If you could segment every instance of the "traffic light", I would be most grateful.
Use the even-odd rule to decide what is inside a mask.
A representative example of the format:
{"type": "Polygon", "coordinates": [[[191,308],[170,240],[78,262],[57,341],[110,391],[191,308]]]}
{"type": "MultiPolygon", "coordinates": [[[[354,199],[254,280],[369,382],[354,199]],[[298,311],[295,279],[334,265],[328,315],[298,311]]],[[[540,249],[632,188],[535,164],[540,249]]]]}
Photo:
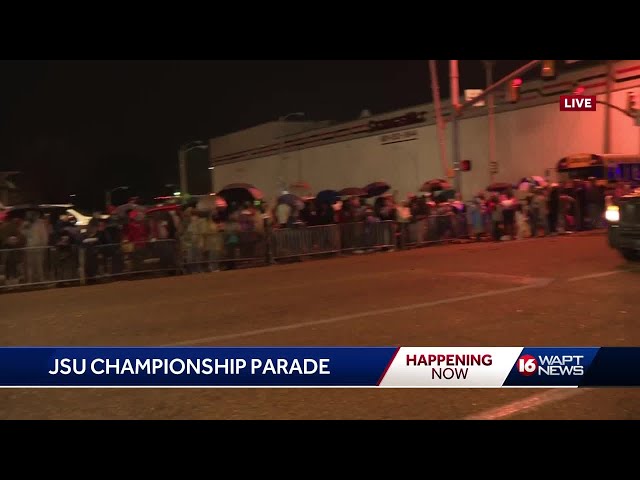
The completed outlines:
{"type": "Polygon", "coordinates": [[[460,163],[460,170],[463,171],[470,171],[471,169],[471,161],[469,160],[462,160],[460,163]]]}
{"type": "Polygon", "coordinates": [[[542,63],[542,69],[541,74],[543,78],[553,78],[557,75],[556,74],[555,60],[543,60],[542,63]]]}
{"type": "Polygon", "coordinates": [[[512,80],[509,85],[507,91],[507,100],[511,103],[515,103],[519,101],[520,97],[520,87],[522,84],[522,79],[518,78],[512,80]]]}

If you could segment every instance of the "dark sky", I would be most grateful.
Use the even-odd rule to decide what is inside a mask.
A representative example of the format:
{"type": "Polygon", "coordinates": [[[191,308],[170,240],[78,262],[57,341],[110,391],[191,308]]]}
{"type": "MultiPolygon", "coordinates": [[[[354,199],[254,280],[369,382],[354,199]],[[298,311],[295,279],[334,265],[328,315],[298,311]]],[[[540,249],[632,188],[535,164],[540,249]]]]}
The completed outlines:
{"type": "MultiPolygon", "coordinates": [[[[77,194],[78,203],[93,207],[101,204],[105,189],[124,184],[160,194],[165,183],[178,183],[177,150],[180,144],[197,139],[202,140],[275,119],[289,112],[304,111],[309,119],[345,121],[356,118],[365,107],[375,114],[431,101],[431,91],[427,60],[257,61],[0,61],[0,170],[16,169],[25,172],[22,181],[25,187],[39,194],[38,201],[67,202],[71,193],[77,194]]],[[[460,88],[483,88],[484,70],[481,61],[460,61],[460,88]]],[[[502,60],[498,62],[496,78],[527,61],[502,60]]],[[[442,96],[448,96],[447,61],[440,61],[439,68],[442,96]]]]}

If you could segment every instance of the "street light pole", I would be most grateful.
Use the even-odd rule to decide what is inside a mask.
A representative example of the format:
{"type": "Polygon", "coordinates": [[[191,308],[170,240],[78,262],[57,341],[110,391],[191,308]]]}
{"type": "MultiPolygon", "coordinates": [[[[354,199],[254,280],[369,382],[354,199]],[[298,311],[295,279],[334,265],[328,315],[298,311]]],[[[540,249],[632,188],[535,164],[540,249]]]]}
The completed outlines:
{"type": "Polygon", "coordinates": [[[188,143],[181,146],[178,151],[179,166],[180,188],[181,194],[184,195],[188,194],[188,186],[187,163],[187,156],[188,152],[194,149],[204,149],[208,148],[204,142],[200,141],[195,141],[188,143]]]}
{"type": "MultiPolygon", "coordinates": [[[[489,160],[489,169],[490,183],[494,183],[494,176],[497,172],[496,149],[495,127],[494,106],[494,94],[490,93],[487,98],[488,112],[489,160]]],[[[486,88],[489,88],[493,82],[493,69],[495,62],[490,60],[485,60],[484,62],[486,78],[486,88]]]]}

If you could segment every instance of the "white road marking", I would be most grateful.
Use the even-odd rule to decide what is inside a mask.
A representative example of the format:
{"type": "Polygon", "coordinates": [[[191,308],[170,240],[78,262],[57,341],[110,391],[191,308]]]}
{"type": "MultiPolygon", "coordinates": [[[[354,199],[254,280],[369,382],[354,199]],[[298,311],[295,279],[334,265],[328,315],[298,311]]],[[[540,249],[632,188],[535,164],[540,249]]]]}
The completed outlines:
{"type": "Polygon", "coordinates": [[[613,275],[621,273],[626,273],[636,271],[636,269],[632,269],[628,269],[612,270],[613,271],[602,272],[589,274],[573,277],[566,280],[569,282],[573,282],[577,281],[604,277],[613,275]]]}
{"type": "Polygon", "coordinates": [[[217,335],[173,343],[166,346],[182,346],[203,344],[267,334],[341,322],[368,317],[401,312],[470,300],[504,294],[517,292],[529,289],[544,287],[551,283],[554,279],[544,278],[530,278],[528,284],[522,286],[491,290],[480,293],[442,299],[433,301],[365,311],[322,319],[290,324],[221,335],[217,335]]]}
{"type": "Polygon", "coordinates": [[[573,388],[549,390],[533,395],[524,399],[518,400],[499,407],[490,409],[465,417],[464,420],[497,420],[513,416],[526,411],[535,409],[547,404],[564,400],[570,398],[579,394],[584,393],[585,389],[573,388]]]}

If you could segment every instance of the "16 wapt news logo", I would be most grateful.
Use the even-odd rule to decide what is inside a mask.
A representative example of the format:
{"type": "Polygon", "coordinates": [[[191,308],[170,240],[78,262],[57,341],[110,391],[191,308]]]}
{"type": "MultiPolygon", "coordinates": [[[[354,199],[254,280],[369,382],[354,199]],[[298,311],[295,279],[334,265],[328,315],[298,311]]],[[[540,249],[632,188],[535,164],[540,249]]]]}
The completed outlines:
{"type": "Polygon", "coordinates": [[[517,370],[522,376],[529,377],[536,375],[541,376],[553,377],[566,376],[583,376],[585,368],[584,365],[584,355],[538,355],[537,357],[529,354],[526,354],[519,357],[516,364],[517,370]]]}

